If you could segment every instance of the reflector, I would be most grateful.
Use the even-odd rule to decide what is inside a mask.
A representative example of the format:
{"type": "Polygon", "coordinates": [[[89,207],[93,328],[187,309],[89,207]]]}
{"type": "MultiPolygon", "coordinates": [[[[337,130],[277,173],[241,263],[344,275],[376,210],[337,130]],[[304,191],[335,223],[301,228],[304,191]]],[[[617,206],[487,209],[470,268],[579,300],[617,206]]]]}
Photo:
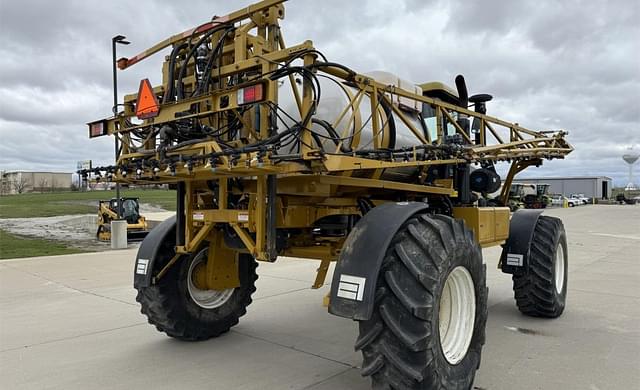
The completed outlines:
{"type": "Polygon", "coordinates": [[[136,116],[140,119],[145,119],[152,118],[158,115],[159,111],[159,104],[156,96],[150,83],[148,79],[143,79],[140,83],[138,94],[138,98],[136,104],[136,116]]]}
{"type": "Polygon", "coordinates": [[[257,84],[252,86],[246,87],[238,90],[237,97],[237,104],[239,105],[248,104],[263,100],[263,84],[257,84]]]}
{"type": "Polygon", "coordinates": [[[93,122],[88,124],[89,128],[89,137],[92,138],[100,136],[103,136],[107,134],[107,127],[105,121],[102,120],[100,121],[93,122]]]}

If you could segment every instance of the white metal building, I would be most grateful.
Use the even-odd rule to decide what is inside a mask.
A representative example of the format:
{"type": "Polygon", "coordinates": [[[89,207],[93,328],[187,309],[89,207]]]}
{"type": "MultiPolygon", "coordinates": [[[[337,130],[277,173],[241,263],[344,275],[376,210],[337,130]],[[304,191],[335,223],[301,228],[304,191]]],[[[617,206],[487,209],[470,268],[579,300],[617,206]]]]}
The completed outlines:
{"type": "Polygon", "coordinates": [[[548,192],[551,194],[561,194],[568,197],[572,194],[584,194],[587,198],[606,199],[611,198],[612,188],[612,179],[605,176],[587,176],[583,177],[555,177],[521,178],[517,177],[513,180],[518,183],[547,184],[551,185],[548,192]]]}
{"type": "Polygon", "coordinates": [[[72,185],[72,173],[54,172],[40,172],[18,171],[7,171],[0,174],[0,194],[12,194],[32,192],[47,192],[57,190],[69,190],[72,185]]]}

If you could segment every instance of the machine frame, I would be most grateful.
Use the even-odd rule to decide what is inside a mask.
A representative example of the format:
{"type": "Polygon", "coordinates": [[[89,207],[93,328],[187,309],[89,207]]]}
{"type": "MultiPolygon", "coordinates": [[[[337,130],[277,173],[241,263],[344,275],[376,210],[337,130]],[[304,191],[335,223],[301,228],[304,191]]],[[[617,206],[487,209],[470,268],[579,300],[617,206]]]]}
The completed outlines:
{"type": "MultiPolygon", "coordinates": [[[[210,35],[211,42],[225,41],[221,50],[222,66],[216,72],[220,88],[191,98],[157,104],[156,115],[135,123],[139,94],[126,95],[119,115],[90,123],[90,131],[117,136],[121,144],[115,166],[93,169],[94,173],[110,175],[114,181],[129,184],[172,184],[178,187],[178,232],[176,252],[180,254],[192,253],[214,234],[216,224],[228,224],[243,243],[245,251],[262,261],[274,261],[277,255],[313,258],[323,261],[314,287],[322,285],[329,262],[338,259],[343,240],[289,243],[284,250],[276,251],[276,230],[282,228],[310,229],[319,218],[335,215],[359,215],[358,198],[369,197],[374,205],[395,200],[417,200],[441,197],[459,199],[459,189],[452,178],[436,180],[431,183],[409,183],[383,180],[379,178],[386,168],[413,167],[423,172],[432,166],[452,166],[510,161],[512,165],[499,198],[505,205],[512,177],[528,166],[541,164],[543,159],[562,158],[573,150],[564,138],[566,131],[539,132],[432,97],[419,95],[393,85],[387,85],[338,64],[321,61],[311,41],[291,46],[285,45],[278,21],[284,17],[283,0],[267,0],[176,35],[131,58],[118,59],[119,69],[126,69],[166,47],[175,47],[224,25],[233,29],[233,38],[223,38],[223,29],[210,35]],[[311,81],[304,80],[301,94],[295,87],[293,92],[303,121],[299,129],[300,151],[294,155],[278,155],[273,148],[254,146],[271,136],[270,110],[278,101],[278,79],[269,78],[283,65],[297,60],[302,61],[304,68],[312,72],[331,75],[358,91],[339,117],[358,126],[362,120],[351,107],[357,106],[364,95],[370,97],[371,111],[381,114],[370,116],[374,151],[386,148],[381,135],[388,124],[380,107],[384,102],[423,144],[382,154],[344,153],[339,144],[331,154],[315,147],[310,127],[314,106],[311,81]],[[225,148],[218,139],[208,139],[160,154],[157,150],[157,128],[180,120],[198,120],[214,126],[223,126],[228,122],[219,114],[234,115],[246,125],[240,139],[225,140],[232,148],[225,148]],[[396,99],[405,99],[429,105],[435,110],[438,137],[432,140],[429,133],[415,127],[406,111],[392,101],[396,99]],[[257,85],[261,86],[264,96],[243,115],[239,114],[238,90],[257,85]],[[228,196],[238,191],[231,183],[239,178],[251,198],[246,209],[228,208],[228,196]],[[198,195],[208,190],[212,181],[220,191],[216,207],[207,206],[198,195]],[[455,117],[478,119],[480,124],[475,140],[455,117]],[[229,85],[234,76],[256,74],[252,81],[229,85]],[[451,125],[462,142],[450,143],[446,125],[451,125]],[[497,128],[507,130],[508,138],[501,136],[497,128]],[[136,139],[142,130],[145,137],[136,139]]],[[[454,213],[478,231],[485,228],[477,222],[480,209],[460,203],[454,213]]],[[[169,64],[166,60],[163,66],[163,84],[153,87],[153,94],[160,99],[169,88],[169,64]]],[[[185,91],[195,91],[198,83],[192,64],[183,80],[185,91]]],[[[502,232],[480,242],[484,247],[504,243],[506,235],[502,232]]],[[[504,225],[507,218],[502,212],[499,217],[504,225]]],[[[294,76],[289,73],[288,77],[294,86],[294,76]]]]}

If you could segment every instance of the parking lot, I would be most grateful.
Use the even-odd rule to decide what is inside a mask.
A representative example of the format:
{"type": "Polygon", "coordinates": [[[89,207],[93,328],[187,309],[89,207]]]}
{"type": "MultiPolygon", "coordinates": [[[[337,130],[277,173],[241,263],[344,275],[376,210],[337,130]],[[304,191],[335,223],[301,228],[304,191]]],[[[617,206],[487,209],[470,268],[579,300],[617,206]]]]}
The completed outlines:
{"type": "MultiPolygon", "coordinates": [[[[246,316],[227,335],[204,342],[190,343],[175,341],[156,331],[139,312],[131,282],[135,252],[135,248],[128,250],[4,261],[0,262],[0,389],[125,389],[142,388],[165,389],[370,389],[370,384],[359,375],[360,354],[352,350],[356,334],[356,323],[328,315],[321,302],[329,287],[310,289],[318,262],[284,258],[273,264],[260,264],[258,290],[246,316]]],[[[496,269],[500,248],[485,249],[484,254],[488,266],[489,310],[486,344],[475,384],[476,389],[584,389],[588,390],[637,389],[640,383],[640,206],[589,206],[547,210],[547,214],[562,217],[567,231],[569,247],[569,289],[565,314],[557,320],[533,319],[520,315],[513,300],[510,277],[496,269]]]]}

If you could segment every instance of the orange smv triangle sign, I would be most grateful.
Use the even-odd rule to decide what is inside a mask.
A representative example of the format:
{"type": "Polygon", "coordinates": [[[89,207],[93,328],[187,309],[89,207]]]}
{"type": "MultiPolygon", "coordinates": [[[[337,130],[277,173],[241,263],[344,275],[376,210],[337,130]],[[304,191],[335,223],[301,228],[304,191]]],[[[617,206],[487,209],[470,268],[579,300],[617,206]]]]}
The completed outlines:
{"type": "Polygon", "coordinates": [[[136,116],[140,119],[147,119],[152,118],[158,115],[159,111],[159,106],[157,98],[153,91],[153,89],[148,79],[143,79],[140,83],[137,101],[136,106],[136,116]]]}

